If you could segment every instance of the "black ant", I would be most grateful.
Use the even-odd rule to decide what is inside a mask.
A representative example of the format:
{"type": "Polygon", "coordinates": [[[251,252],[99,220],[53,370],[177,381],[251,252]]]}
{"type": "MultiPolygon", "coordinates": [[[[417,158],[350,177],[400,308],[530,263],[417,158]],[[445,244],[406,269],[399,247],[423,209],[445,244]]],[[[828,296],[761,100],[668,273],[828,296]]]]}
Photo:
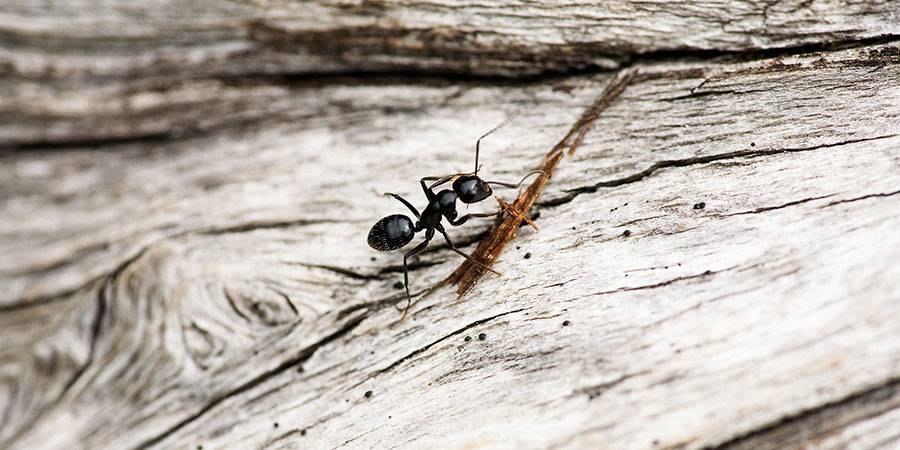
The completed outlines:
{"type": "Polygon", "coordinates": [[[425,249],[437,230],[442,234],[449,248],[481,268],[500,275],[500,273],[475,260],[470,256],[456,248],[441,222],[445,217],[452,226],[461,226],[471,218],[482,218],[496,216],[503,212],[467,214],[457,218],[456,199],[466,204],[479,202],[491,196],[493,192],[491,185],[517,189],[530,175],[544,172],[539,170],[527,173],[518,184],[493,181],[485,181],[478,177],[480,146],[480,141],[502,126],[501,124],[481,136],[476,142],[475,171],[471,173],[458,173],[441,177],[424,177],[419,181],[429,203],[421,214],[412,204],[399,195],[392,193],[383,194],[394,197],[411,211],[418,221],[414,222],[406,215],[396,214],[381,218],[370,230],[367,238],[369,246],[378,251],[389,251],[401,248],[410,242],[418,231],[425,230],[425,240],[405,254],[403,260],[404,284],[408,301],[402,317],[405,317],[411,304],[407,266],[407,259],[420,253],[425,249]],[[445,189],[435,193],[433,189],[452,180],[452,189],[445,189]],[[426,185],[427,181],[433,181],[432,185],[426,185]]]}

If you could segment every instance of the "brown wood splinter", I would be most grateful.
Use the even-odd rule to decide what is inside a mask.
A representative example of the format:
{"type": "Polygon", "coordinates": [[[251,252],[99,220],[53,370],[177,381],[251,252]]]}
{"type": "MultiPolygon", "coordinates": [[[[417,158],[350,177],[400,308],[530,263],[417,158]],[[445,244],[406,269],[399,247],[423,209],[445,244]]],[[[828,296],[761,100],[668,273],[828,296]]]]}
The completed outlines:
{"type": "MultiPolygon", "coordinates": [[[[491,266],[508,242],[514,238],[522,222],[532,222],[525,216],[539,197],[566,150],[571,154],[579,147],[601,112],[608,108],[634,78],[637,72],[633,70],[625,70],[617,74],[593,103],[572,126],[564,138],[555,145],[551,151],[546,154],[539,168],[543,173],[510,204],[498,199],[502,207],[509,212],[487,237],[481,241],[470,257],[486,266],[491,266]]],[[[478,281],[485,271],[466,259],[451,275],[440,283],[434,289],[446,283],[458,283],[457,294],[461,297],[478,281]]]]}
{"type": "Polygon", "coordinates": [[[506,201],[499,197],[495,197],[499,205],[509,214],[518,217],[529,225],[538,232],[539,228],[524,212],[519,211],[515,209],[506,201]]]}

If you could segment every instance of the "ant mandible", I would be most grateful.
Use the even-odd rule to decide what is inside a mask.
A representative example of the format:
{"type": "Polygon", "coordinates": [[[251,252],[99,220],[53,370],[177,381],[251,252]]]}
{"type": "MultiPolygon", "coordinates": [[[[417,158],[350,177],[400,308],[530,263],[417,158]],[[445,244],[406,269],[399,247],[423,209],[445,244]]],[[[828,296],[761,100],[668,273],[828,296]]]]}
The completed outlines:
{"type": "Polygon", "coordinates": [[[456,200],[469,204],[479,202],[492,195],[492,185],[510,188],[517,188],[531,175],[544,172],[539,170],[527,173],[518,184],[493,181],[486,181],[478,177],[480,146],[480,141],[505,124],[504,122],[481,136],[476,142],[475,171],[471,173],[458,173],[441,177],[424,177],[419,181],[429,203],[421,214],[412,204],[399,195],[392,193],[384,193],[393,197],[409,209],[417,219],[414,223],[408,216],[400,214],[390,215],[379,220],[369,231],[367,239],[369,246],[378,251],[389,251],[401,248],[410,242],[418,231],[425,230],[425,240],[405,254],[403,260],[404,285],[408,302],[403,313],[404,319],[411,304],[407,264],[407,260],[425,250],[437,230],[441,233],[450,249],[479,267],[499,275],[501,274],[488,267],[456,248],[441,222],[444,217],[452,226],[461,226],[471,218],[481,218],[497,216],[502,212],[465,214],[459,218],[456,208],[456,200]],[[453,180],[452,189],[445,189],[435,193],[434,188],[446,183],[453,180]],[[426,181],[433,181],[432,185],[427,185],[426,181]]]}

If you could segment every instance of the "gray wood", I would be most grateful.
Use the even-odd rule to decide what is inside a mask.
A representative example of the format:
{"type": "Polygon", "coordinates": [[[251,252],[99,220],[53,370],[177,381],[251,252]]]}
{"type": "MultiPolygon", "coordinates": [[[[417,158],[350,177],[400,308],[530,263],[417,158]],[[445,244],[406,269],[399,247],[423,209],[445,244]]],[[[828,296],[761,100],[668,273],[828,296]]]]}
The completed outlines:
{"type": "Polygon", "coordinates": [[[798,0],[639,1],[607,2],[540,2],[516,0],[473,4],[463,8],[456,2],[385,1],[291,2],[198,1],[185,3],[166,0],[125,2],[7,0],[0,9],[0,116],[12,114],[17,120],[0,122],[0,134],[6,142],[32,146],[139,138],[151,139],[202,133],[252,121],[295,120],[316,112],[315,108],[300,110],[278,95],[278,87],[340,82],[337,76],[348,75],[350,82],[376,74],[397,74],[406,76],[489,75],[514,78],[622,67],[642,62],[758,56],[767,52],[815,50],[823,46],[849,46],[893,40],[900,35],[900,4],[894,1],[798,0]]]}
{"type": "MultiPolygon", "coordinates": [[[[0,448],[599,448],[895,448],[900,446],[900,282],[900,67],[895,2],[688,2],[630,2],[620,6],[487,4],[465,9],[442,3],[362,3],[353,5],[254,3],[104,5],[87,2],[42,5],[12,1],[0,10],[0,324],[0,448]],[[379,217],[406,211],[380,192],[393,190],[423,206],[416,177],[471,169],[475,138],[507,118],[510,122],[483,142],[484,177],[511,181],[535,167],[601,92],[620,66],[640,74],[601,117],[578,150],[563,160],[535,209],[539,231],[523,228],[494,266],[503,276],[487,275],[462,299],[450,285],[418,300],[404,322],[399,254],[377,254],[364,243],[367,230],[379,217]]],[[[411,290],[423,291],[450,274],[462,259],[436,243],[412,264],[411,290]]],[[[468,253],[492,225],[482,220],[450,232],[468,253]]],[[[496,209],[489,201],[468,212],[496,209]]]]}

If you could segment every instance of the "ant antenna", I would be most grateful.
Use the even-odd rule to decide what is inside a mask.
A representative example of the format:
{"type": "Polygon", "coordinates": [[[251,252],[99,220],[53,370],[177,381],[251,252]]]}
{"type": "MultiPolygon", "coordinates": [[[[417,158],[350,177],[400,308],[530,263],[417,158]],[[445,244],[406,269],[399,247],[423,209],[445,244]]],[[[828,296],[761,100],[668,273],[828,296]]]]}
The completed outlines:
{"type": "Polygon", "coordinates": [[[486,181],[486,184],[492,185],[496,185],[505,187],[510,188],[518,188],[524,183],[526,179],[533,175],[537,174],[546,175],[545,171],[538,169],[527,173],[517,184],[493,181],[486,181]]]}
{"type": "Polygon", "coordinates": [[[478,176],[477,175],[479,169],[479,165],[478,163],[479,159],[480,147],[480,141],[495,131],[507,124],[511,119],[507,118],[499,124],[492,129],[487,132],[479,138],[476,142],[475,170],[474,175],[478,176]]]}

